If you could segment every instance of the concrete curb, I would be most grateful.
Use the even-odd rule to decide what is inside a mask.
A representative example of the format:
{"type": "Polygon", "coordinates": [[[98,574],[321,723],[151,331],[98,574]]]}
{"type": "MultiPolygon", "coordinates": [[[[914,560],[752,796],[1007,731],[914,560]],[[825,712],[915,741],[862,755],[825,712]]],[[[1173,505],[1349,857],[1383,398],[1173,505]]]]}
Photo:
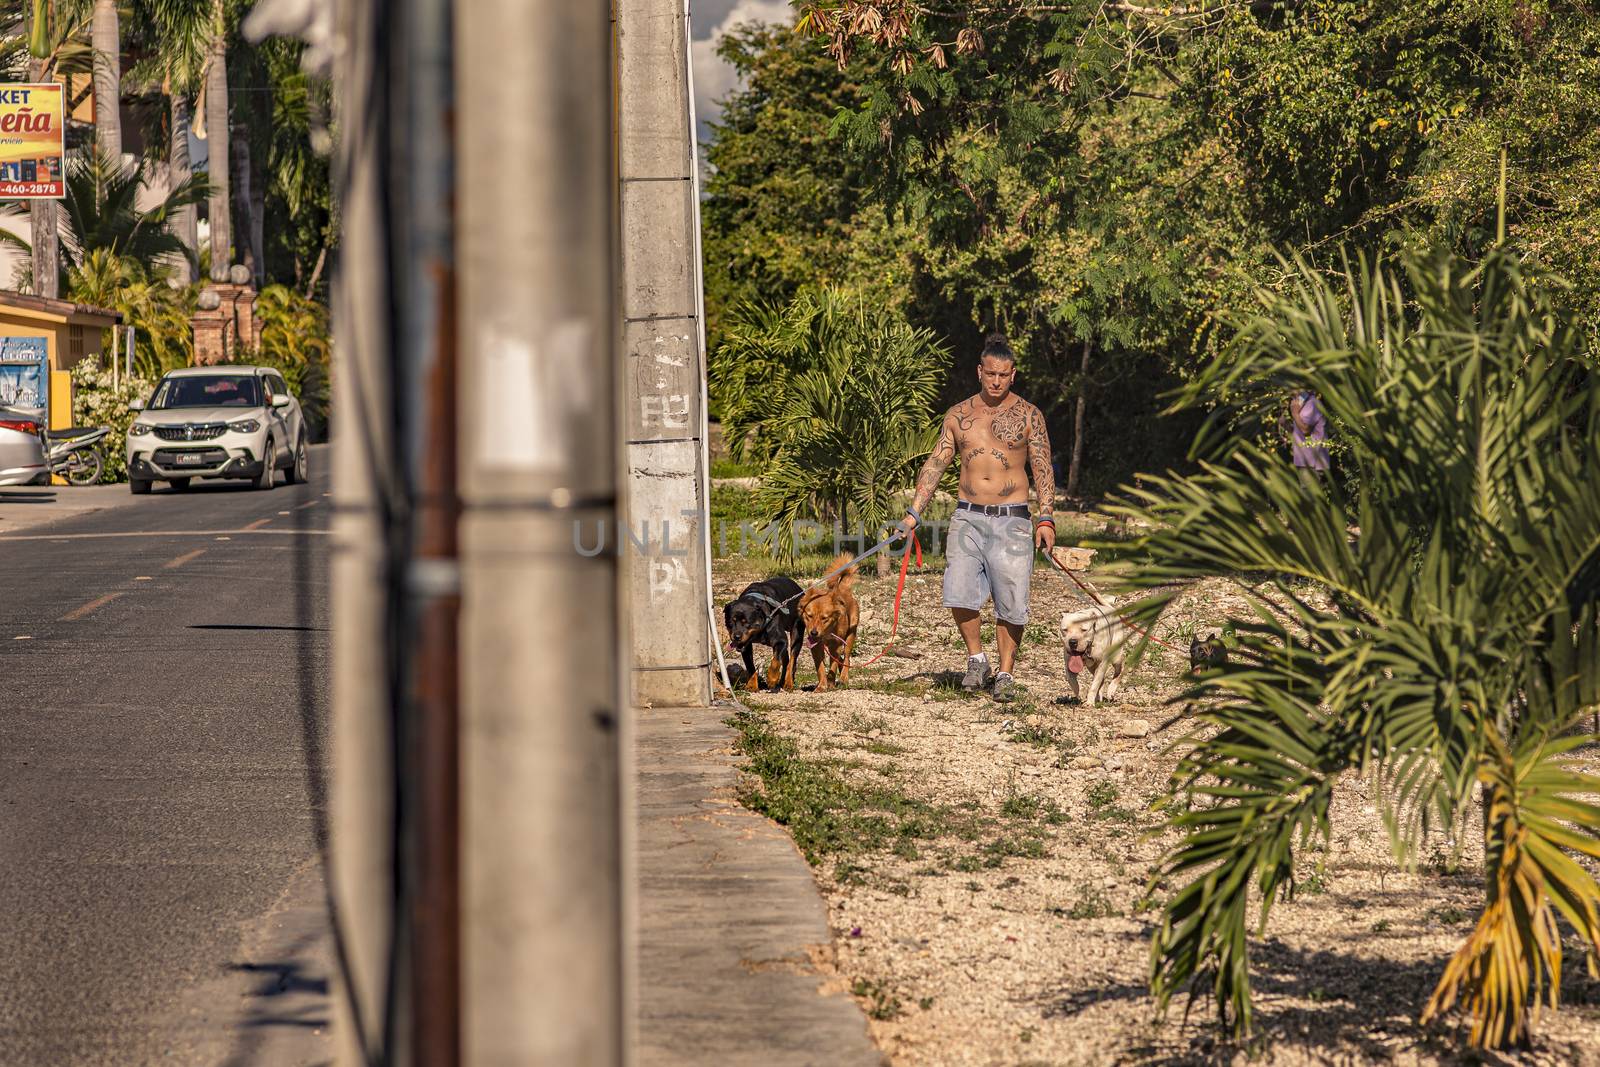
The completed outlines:
{"type": "Polygon", "coordinates": [[[0,487],[0,534],[13,533],[88,514],[106,508],[130,504],[135,500],[126,484],[107,484],[84,487],[56,486],[16,486],[0,487]]]}
{"type": "Polygon", "coordinates": [[[869,1039],[864,1014],[842,990],[826,990],[816,960],[833,952],[827,916],[808,866],[784,831],[732,800],[737,776],[732,730],[723,724],[727,708],[643,708],[636,713],[638,969],[637,1063],[644,1067],[713,1064],[876,1066],[886,1062],[869,1039]]]}

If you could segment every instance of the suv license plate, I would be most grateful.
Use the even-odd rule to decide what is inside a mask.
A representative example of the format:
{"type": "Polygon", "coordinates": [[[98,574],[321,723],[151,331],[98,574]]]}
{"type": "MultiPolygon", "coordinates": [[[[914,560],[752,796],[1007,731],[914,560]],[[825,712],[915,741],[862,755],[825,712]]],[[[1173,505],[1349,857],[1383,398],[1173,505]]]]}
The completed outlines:
{"type": "Polygon", "coordinates": [[[176,462],[181,465],[199,465],[202,461],[203,457],[199,454],[181,454],[176,457],[176,462]]]}

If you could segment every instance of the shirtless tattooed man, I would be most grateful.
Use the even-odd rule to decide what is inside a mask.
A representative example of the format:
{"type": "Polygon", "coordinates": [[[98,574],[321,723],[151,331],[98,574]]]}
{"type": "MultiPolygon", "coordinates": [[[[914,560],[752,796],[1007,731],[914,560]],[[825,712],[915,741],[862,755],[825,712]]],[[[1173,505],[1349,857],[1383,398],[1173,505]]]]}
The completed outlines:
{"type": "Polygon", "coordinates": [[[950,608],[969,653],[962,686],[970,691],[984,687],[992,678],[980,637],[980,609],[992,596],[997,623],[998,671],[992,674],[994,699],[1004,701],[1014,697],[1013,661],[1027,621],[1034,547],[1048,553],[1055,544],[1053,465],[1045,421],[1039,409],[1011,392],[1016,359],[1003,335],[988,337],[977,368],[981,391],[946,412],[938,442],[919,474],[911,507],[901,526],[913,531],[949,463],[960,456],[959,497],[947,538],[943,604],[950,608]],[[1040,517],[1031,521],[1028,505],[1031,468],[1040,517]]]}

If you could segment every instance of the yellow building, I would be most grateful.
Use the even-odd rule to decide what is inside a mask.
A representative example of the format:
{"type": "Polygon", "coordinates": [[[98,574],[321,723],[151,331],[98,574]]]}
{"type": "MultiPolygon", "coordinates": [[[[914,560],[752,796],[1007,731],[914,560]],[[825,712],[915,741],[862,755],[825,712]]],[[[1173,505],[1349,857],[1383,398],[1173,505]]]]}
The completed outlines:
{"type": "Polygon", "coordinates": [[[120,312],[59,300],[0,290],[0,405],[41,410],[46,416],[49,429],[63,429],[72,426],[73,416],[70,371],[81,359],[101,356],[103,331],[121,323],[120,312]]]}

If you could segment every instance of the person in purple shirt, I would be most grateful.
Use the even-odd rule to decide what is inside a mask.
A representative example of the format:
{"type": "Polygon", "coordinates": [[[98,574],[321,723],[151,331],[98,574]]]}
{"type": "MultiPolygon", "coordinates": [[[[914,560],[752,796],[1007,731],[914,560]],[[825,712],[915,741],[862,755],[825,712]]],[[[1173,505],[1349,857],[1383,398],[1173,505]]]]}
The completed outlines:
{"type": "Polygon", "coordinates": [[[1302,391],[1291,397],[1289,405],[1292,422],[1292,461],[1302,480],[1309,485],[1317,485],[1329,469],[1329,458],[1326,443],[1326,419],[1316,395],[1309,391],[1302,391]]]}

